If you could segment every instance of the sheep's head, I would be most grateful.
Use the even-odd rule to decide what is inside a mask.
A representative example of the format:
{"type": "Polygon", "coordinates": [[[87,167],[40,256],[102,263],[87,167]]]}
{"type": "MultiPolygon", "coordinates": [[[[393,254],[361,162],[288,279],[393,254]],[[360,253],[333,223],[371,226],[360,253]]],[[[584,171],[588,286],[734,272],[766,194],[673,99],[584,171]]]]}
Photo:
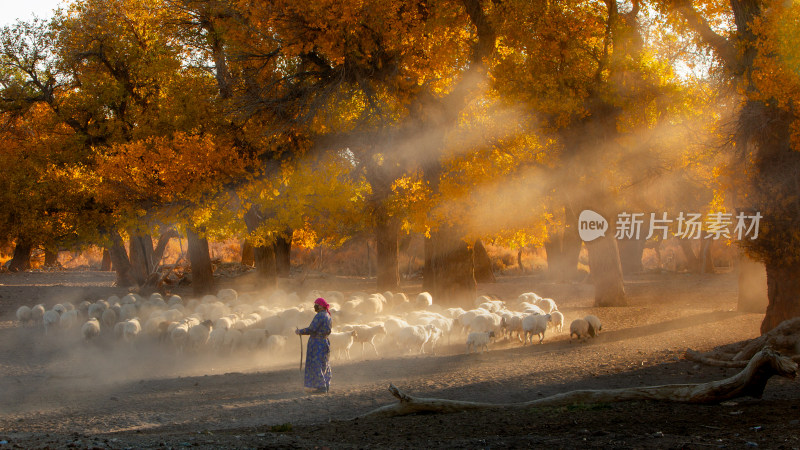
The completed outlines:
{"type": "Polygon", "coordinates": [[[203,325],[207,327],[207,328],[211,328],[213,324],[214,323],[210,320],[208,319],[201,322],[201,325],[203,325]]]}
{"type": "Polygon", "coordinates": [[[494,331],[490,331],[489,330],[488,335],[490,338],[494,338],[495,336],[495,335],[494,331]]]}

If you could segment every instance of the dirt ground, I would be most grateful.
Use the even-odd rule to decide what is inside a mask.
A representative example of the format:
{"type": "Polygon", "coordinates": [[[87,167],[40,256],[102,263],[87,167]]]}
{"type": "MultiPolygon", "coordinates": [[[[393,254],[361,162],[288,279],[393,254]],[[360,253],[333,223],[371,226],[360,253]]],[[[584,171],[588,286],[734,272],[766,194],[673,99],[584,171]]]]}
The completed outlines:
{"type": "MultiPolygon", "coordinates": [[[[570,343],[566,332],[548,334],[543,345],[523,346],[515,342],[497,342],[484,354],[464,354],[463,336],[457,336],[434,355],[363,357],[355,347],[352,360],[333,360],[333,385],[329,395],[305,395],[299,370],[299,342],[293,343],[297,355],[278,361],[256,354],[232,359],[206,355],[178,355],[141,347],[117,348],[83,344],[79,339],[55,332],[45,337],[41,327],[20,327],[13,318],[18,305],[99,299],[125,292],[112,286],[113,273],[64,271],[47,273],[0,274],[0,448],[511,448],[534,447],[573,448],[694,448],[723,447],[800,448],[800,385],[793,380],[771,379],[762,399],[745,398],[710,406],[647,402],[572,405],[568,407],[421,415],[387,419],[355,418],[395,400],[386,389],[390,382],[414,396],[503,403],[521,402],[571,390],[705,382],[733,375],[737,370],[702,366],[682,358],[686,349],[706,350],[757,336],[762,315],[736,313],[736,275],[644,274],[633,276],[625,282],[631,305],[623,308],[592,308],[592,287],[587,284],[553,284],[538,276],[502,277],[494,284],[480,285],[478,291],[509,299],[529,290],[555,299],[568,321],[592,313],[604,320],[601,336],[584,343],[570,343]]],[[[371,292],[371,280],[331,277],[308,279],[301,285],[292,280],[281,280],[288,290],[332,289],[371,292]]],[[[420,285],[403,285],[407,293],[418,293],[420,285]]],[[[246,291],[247,285],[226,283],[246,291]]]]}

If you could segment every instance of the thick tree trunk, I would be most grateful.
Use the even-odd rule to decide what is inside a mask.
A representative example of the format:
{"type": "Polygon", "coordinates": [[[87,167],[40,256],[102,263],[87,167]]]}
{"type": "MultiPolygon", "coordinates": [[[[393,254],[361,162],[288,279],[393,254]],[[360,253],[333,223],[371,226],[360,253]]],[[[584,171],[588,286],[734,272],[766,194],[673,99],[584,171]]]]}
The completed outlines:
{"type": "Polygon", "coordinates": [[[199,234],[190,228],[187,231],[188,251],[192,274],[192,285],[194,296],[200,296],[214,293],[213,269],[211,263],[207,238],[201,238],[199,234]]]}
{"type": "Polygon", "coordinates": [[[800,317],[800,278],[798,274],[800,270],[800,264],[783,264],[772,262],[766,264],[768,294],[769,302],[764,319],[761,325],[761,333],[765,334],[785,320],[800,317]]]}
{"type": "Polygon", "coordinates": [[[16,243],[12,258],[9,264],[9,271],[16,272],[30,270],[31,266],[30,260],[33,247],[31,243],[27,239],[19,238],[16,243]]]}
{"type": "Polygon", "coordinates": [[[241,254],[241,264],[250,266],[254,266],[255,264],[254,248],[252,244],[248,240],[244,240],[241,245],[242,249],[241,254]]]}
{"type": "MultiPolygon", "coordinates": [[[[475,242],[473,249],[474,261],[474,270],[476,282],[487,283],[492,283],[496,282],[488,252],[480,239],[475,242]]],[[[518,261],[522,258],[518,256],[518,261]]]]}
{"type": "Polygon", "coordinates": [[[474,277],[473,252],[463,240],[459,239],[460,233],[449,227],[432,233],[431,244],[431,256],[432,286],[430,292],[435,302],[443,306],[459,306],[463,307],[472,303],[476,296],[477,284],[474,277]]]}
{"type": "Polygon", "coordinates": [[[700,257],[700,266],[702,270],[702,273],[715,273],[712,254],[711,255],[711,251],[713,240],[709,239],[705,239],[702,244],[701,248],[700,257]]]}
{"type": "Polygon", "coordinates": [[[59,266],[58,257],[58,251],[53,251],[45,248],[45,252],[44,265],[46,267],[55,267],[59,266]]]}
{"type": "Polygon", "coordinates": [[[769,302],[767,284],[767,277],[765,265],[763,263],[752,260],[743,251],[739,253],[737,268],[738,266],[738,299],[737,310],[741,312],[760,313],[764,313],[769,302]]]}
{"type": "Polygon", "coordinates": [[[129,256],[132,269],[131,274],[138,285],[143,285],[150,275],[154,270],[153,255],[154,251],[152,237],[148,234],[131,234],[129,245],[129,256]]]}
{"type": "Polygon", "coordinates": [[[286,277],[290,276],[291,262],[291,246],[293,231],[291,228],[287,228],[283,234],[279,234],[276,238],[275,246],[275,250],[277,270],[277,274],[280,276],[286,277]]]}
{"type": "Polygon", "coordinates": [[[120,234],[115,230],[110,233],[111,245],[108,247],[112,265],[116,273],[116,278],[115,285],[125,287],[135,286],[136,282],[131,273],[131,265],[120,234]]]}
{"type": "Polygon", "coordinates": [[[629,274],[641,272],[643,271],[642,258],[645,246],[645,240],[627,239],[623,239],[618,242],[621,265],[623,274],[629,274]]]}
{"type": "Polygon", "coordinates": [[[623,276],[616,240],[611,237],[600,237],[586,244],[587,245],[591,275],[595,290],[595,306],[603,307],[608,306],[627,306],[627,300],[624,289],[623,276]]]}
{"type": "Polygon", "coordinates": [[[434,283],[433,258],[434,251],[433,248],[433,242],[431,238],[425,236],[424,241],[424,258],[423,271],[422,290],[429,292],[433,291],[434,283]]]}
{"type": "Polygon", "coordinates": [[[112,265],[111,256],[109,250],[105,247],[102,252],[102,258],[100,267],[100,271],[111,271],[112,269],[112,265]]]}
{"type": "Polygon", "coordinates": [[[263,289],[275,289],[277,286],[277,267],[275,249],[274,245],[267,245],[254,247],[254,262],[258,280],[257,287],[263,289]]]}
{"type": "MultiPolygon", "coordinates": [[[[277,287],[277,277],[278,277],[274,243],[270,242],[262,246],[256,246],[254,249],[254,260],[257,276],[256,284],[260,287],[269,289],[277,287]]],[[[246,213],[244,218],[248,231],[253,232],[257,230],[263,219],[253,207],[246,213]]]]}
{"type": "Polygon", "coordinates": [[[772,376],[779,376],[793,379],[797,376],[798,364],[770,349],[765,348],[754,356],[742,371],[731,377],[721,380],[695,384],[681,384],[599,390],[580,390],[570,391],[526,402],[499,404],[431,398],[423,398],[413,397],[401,391],[393,385],[389,385],[389,390],[400,402],[380,407],[360,417],[391,417],[421,413],[449,413],[473,410],[482,410],[502,408],[512,408],[527,409],[539,407],[550,407],[577,404],[590,404],[629,401],[653,400],[696,404],[718,404],[724,401],[747,396],[761,399],[767,383],[772,376]]]}
{"type": "Polygon", "coordinates": [[[700,258],[696,255],[692,247],[692,239],[679,239],[678,241],[686,259],[688,271],[692,273],[701,273],[702,269],[702,262],[700,258]]]}
{"type": "Polygon", "coordinates": [[[564,255],[562,247],[563,236],[561,232],[553,233],[548,236],[548,240],[544,243],[546,254],[547,267],[549,278],[554,281],[562,281],[564,277],[564,255]]]}
{"type": "Polygon", "coordinates": [[[400,222],[396,219],[384,213],[378,213],[380,217],[376,217],[376,223],[377,271],[377,291],[381,292],[388,291],[397,291],[400,287],[399,258],[398,243],[400,222]]]}

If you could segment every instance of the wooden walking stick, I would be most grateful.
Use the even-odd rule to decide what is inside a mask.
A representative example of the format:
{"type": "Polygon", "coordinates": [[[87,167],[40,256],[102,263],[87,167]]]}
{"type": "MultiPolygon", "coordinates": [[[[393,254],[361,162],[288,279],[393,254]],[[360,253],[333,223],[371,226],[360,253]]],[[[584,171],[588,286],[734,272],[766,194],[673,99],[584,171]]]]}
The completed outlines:
{"type": "Polygon", "coordinates": [[[302,372],[303,368],[303,344],[302,335],[298,334],[300,341],[300,372],[302,372]]]}

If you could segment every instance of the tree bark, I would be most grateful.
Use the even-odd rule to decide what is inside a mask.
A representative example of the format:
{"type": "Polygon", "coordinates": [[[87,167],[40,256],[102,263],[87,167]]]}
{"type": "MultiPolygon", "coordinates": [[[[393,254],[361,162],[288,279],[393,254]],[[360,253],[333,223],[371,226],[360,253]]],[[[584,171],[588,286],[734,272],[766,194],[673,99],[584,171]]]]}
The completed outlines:
{"type": "Polygon", "coordinates": [[[291,264],[291,246],[293,231],[291,228],[287,228],[284,232],[276,237],[275,250],[277,270],[277,274],[280,276],[286,277],[290,276],[291,264]]]}
{"type": "Polygon", "coordinates": [[[758,313],[765,313],[769,301],[768,296],[766,268],[764,264],[750,259],[744,252],[740,252],[737,265],[738,271],[738,299],[737,310],[741,312],[758,313]]]}
{"type": "MultiPolygon", "coordinates": [[[[487,283],[492,283],[496,282],[488,252],[480,239],[475,242],[473,249],[474,261],[474,270],[476,282],[487,283]]],[[[518,261],[521,266],[521,257],[518,253],[518,261]]]]}
{"type": "Polygon", "coordinates": [[[769,303],[766,313],[761,325],[761,333],[765,334],[786,320],[800,316],[800,278],[798,274],[800,270],[800,263],[791,263],[769,262],[766,266],[767,280],[769,303]]]}
{"type": "Polygon", "coordinates": [[[641,272],[643,271],[642,258],[645,246],[645,240],[629,239],[623,239],[618,242],[622,271],[624,275],[641,272]]]}
{"type": "Polygon", "coordinates": [[[465,306],[470,304],[476,297],[477,284],[474,277],[473,252],[464,241],[459,238],[460,233],[453,229],[448,227],[432,233],[431,242],[431,263],[432,287],[430,291],[435,302],[443,306],[465,306]]]}
{"type": "MultiPolygon", "coordinates": [[[[277,287],[277,266],[274,243],[270,242],[263,245],[254,247],[254,262],[257,275],[256,283],[260,287],[269,289],[277,287]]],[[[244,219],[248,230],[251,234],[256,231],[263,220],[256,209],[253,207],[246,213],[244,219]]]]}
{"type": "Polygon", "coordinates": [[[247,240],[242,241],[241,264],[251,266],[255,266],[254,246],[247,240]]]}
{"type": "Polygon", "coordinates": [[[266,245],[254,247],[254,261],[258,282],[257,284],[259,288],[268,289],[275,289],[277,286],[277,266],[275,248],[271,243],[266,245]]]}
{"type": "Polygon", "coordinates": [[[108,247],[112,265],[116,273],[116,279],[115,284],[118,286],[127,287],[136,285],[136,282],[131,273],[131,265],[120,234],[115,230],[110,232],[111,245],[108,247]]]}
{"type": "Polygon", "coordinates": [[[687,268],[689,272],[694,273],[701,273],[702,267],[702,263],[700,258],[696,256],[692,247],[692,239],[678,239],[679,243],[687,262],[687,268]]]}
{"type": "Polygon", "coordinates": [[[600,237],[586,244],[587,245],[591,275],[595,290],[595,306],[601,307],[610,306],[628,306],[624,288],[623,275],[616,240],[610,237],[600,237]]]}
{"type": "Polygon", "coordinates": [[[31,242],[23,238],[18,238],[14,250],[12,258],[9,264],[9,271],[14,272],[29,270],[31,269],[31,263],[30,261],[33,248],[31,242]]]}
{"type": "Polygon", "coordinates": [[[502,408],[522,408],[563,406],[578,403],[586,404],[630,401],[653,400],[697,404],[718,404],[724,401],[746,396],[761,398],[768,380],[773,376],[780,376],[793,379],[797,376],[798,365],[789,358],[783,356],[766,347],[753,357],[742,371],[731,377],[721,380],[697,384],[682,384],[598,390],[581,390],[571,391],[536,400],[516,403],[497,404],[430,398],[417,398],[406,394],[391,384],[389,390],[400,402],[375,409],[360,417],[393,417],[421,413],[445,413],[502,408]]]}
{"type": "Polygon", "coordinates": [[[398,291],[400,287],[399,256],[398,244],[399,240],[400,223],[396,218],[389,216],[386,211],[381,212],[377,211],[376,226],[375,231],[376,235],[377,271],[377,291],[381,292],[390,291],[398,291]]]}
{"type": "Polygon", "coordinates": [[[213,269],[211,263],[207,238],[202,237],[194,230],[190,228],[187,231],[188,251],[192,274],[192,285],[194,296],[200,296],[214,293],[213,269]]]}
{"type": "Polygon", "coordinates": [[[423,277],[422,284],[422,290],[429,292],[433,291],[434,282],[433,259],[433,240],[429,237],[425,237],[423,249],[424,256],[424,260],[422,272],[423,277]]]}
{"type": "Polygon", "coordinates": [[[153,251],[152,261],[156,268],[160,265],[162,259],[163,259],[166,248],[169,243],[171,239],[180,237],[178,233],[174,228],[170,228],[169,230],[161,234],[159,238],[153,251]]]}
{"type": "Polygon", "coordinates": [[[132,275],[137,285],[143,285],[153,271],[153,244],[151,234],[137,234],[131,233],[131,237],[129,243],[129,258],[132,269],[131,270],[132,275]]]}
{"type": "Polygon", "coordinates": [[[102,258],[100,267],[100,271],[110,271],[112,270],[112,266],[111,257],[109,250],[105,247],[102,252],[102,258]]]}
{"type": "Polygon", "coordinates": [[[59,266],[58,257],[58,251],[52,251],[45,248],[45,252],[44,265],[46,267],[55,267],[59,266]]]}

